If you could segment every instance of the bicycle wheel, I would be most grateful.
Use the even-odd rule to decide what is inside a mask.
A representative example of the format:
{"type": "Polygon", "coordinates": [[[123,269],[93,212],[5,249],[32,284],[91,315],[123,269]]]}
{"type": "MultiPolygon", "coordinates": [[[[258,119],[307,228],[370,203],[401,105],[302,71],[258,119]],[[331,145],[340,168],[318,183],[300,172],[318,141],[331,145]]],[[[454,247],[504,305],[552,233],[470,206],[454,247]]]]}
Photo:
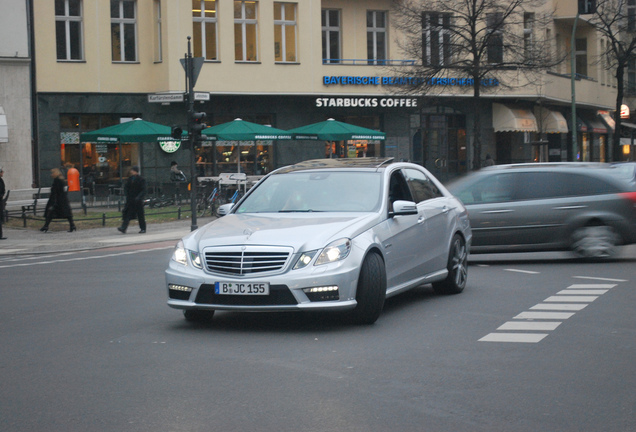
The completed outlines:
{"type": "Polygon", "coordinates": [[[206,198],[204,196],[204,198],[197,200],[196,208],[197,214],[200,217],[204,216],[206,212],[208,207],[208,203],[206,198]]]}

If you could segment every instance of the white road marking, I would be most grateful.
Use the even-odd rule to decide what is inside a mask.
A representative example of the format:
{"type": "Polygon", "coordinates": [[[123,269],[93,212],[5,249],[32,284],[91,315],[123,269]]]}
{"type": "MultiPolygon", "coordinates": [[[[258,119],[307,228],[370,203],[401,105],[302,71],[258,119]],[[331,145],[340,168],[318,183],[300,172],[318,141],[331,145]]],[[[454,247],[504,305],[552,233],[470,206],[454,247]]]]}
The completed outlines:
{"type": "Polygon", "coordinates": [[[538,343],[549,334],[531,333],[491,333],[479,339],[479,341],[492,342],[505,342],[528,343],[538,343]]]}
{"type": "Polygon", "coordinates": [[[529,308],[532,310],[552,310],[575,311],[579,311],[587,307],[587,304],[578,304],[556,303],[551,303],[549,304],[541,303],[529,308]]]}
{"type": "Polygon", "coordinates": [[[521,331],[525,330],[538,331],[548,331],[555,330],[562,322],[539,321],[541,322],[527,321],[508,321],[496,329],[498,330],[502,330],[521,331]]]}
{"type": "Polygon", "coordinates": [[[25,263],[15,263],[8,265],[0,265],[0,269],[4,268],[27,267],[38,265],[55,264],[64,262],[83,261],[107,258],[125,255],[129,255],[146,252],[150,252],[165,249],[173,249],[175,246],[166,247],[147,249],[141,249],[130,251],[124,251],[115,253],[111,253],[97,256],[79,257],[60,259],[56,259],[45,261],[40,261],[25,263]]]}
{"type": "Polygon", "coordinates": [[[595,290],[589,289],[583,290],[571,289],[567,289],[558,292],[557,295],[600,295],[604,294],[609,290],[595,290]]]}
{"type": "Polygon", "coordinates": [[[523,312],[512,318],[517,319],[567,319],[573,316],[575,313],[563,312],[523,312]]]}
{"type": "Polygon", "coordinates": [[[592,302],[598,298],[598,296],[551,296],[544,300],[544,302],[592,302]]]}
{"type": "Polygon", "coordinates": [[[616,284],[573,284],[568,287],[568,289],[610,289],[616,286],[616,284]]]}
{"type": "Polygon", "coordinates": [[[596,280],[604,281],[621,282],[627,282],[627,280],[619,279],[605,278],[597,277],[577,276],[573,276],[573,278],[583,279],[596,280]]]}
{"type": "Polygon", "coordinates": [[[539,272],[533,271],[524,270],[516,269],[504,269],[504,271],[521,273],[528,274],[540,274],[539,272]]]}

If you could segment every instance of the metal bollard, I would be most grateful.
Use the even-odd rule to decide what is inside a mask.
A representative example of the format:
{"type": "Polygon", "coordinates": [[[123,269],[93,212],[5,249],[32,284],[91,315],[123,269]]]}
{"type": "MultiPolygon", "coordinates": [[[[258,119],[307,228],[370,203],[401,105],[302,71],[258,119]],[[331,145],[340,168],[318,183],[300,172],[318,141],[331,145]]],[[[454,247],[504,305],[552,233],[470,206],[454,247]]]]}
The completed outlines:
{"type": "Polygon", "coordinates": [[[106,223],[106,215],[104,212],[102,215],[102,226],[105,227],[106,223]]]}

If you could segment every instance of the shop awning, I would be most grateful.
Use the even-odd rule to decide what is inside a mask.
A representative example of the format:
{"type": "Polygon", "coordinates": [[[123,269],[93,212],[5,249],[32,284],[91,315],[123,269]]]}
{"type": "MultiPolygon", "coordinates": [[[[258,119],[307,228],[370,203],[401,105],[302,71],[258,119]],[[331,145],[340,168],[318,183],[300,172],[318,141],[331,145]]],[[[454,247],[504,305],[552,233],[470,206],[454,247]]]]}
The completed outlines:
{"type": "Polygon", "coordinates": [[[544,107],[542,107],[537,110],[537,120],[540,132],[551,133],[568,133],[569,131],[568,125],[566,120],[563,115],[559,112],[550,110],[544,107]]]}
{"type": "Polygon", "coordinates": [[[594,115],[589,113],[581,112],[580,114],[580,118],[583,122],[586,127],[585,131],[582,126],[581,130],[585,132],[589,132],[599,134],[607,134],[608,132],[607,127],[602,123],[598,117],[594,115]]]}
{"type": "Polygon", "coordinates": [[[493,103],[493,127],[495,132],[537,132],[538,130],[536,116],[529,110],[517,108],[512,108],[502,104],[493,103]]]}
{"type": "Polygon", "coordinates": [[[598,111],[597,114],[601,119],[613,133],[614,129],[615,131],[615,121],[612,117],[608,111],[598,111]]]}
{"type": "Polygon", "coordinates": [[[2,107],[0,105],[0,142],[8,142],[8,128],[6,116],[2,107]]]}
{"type": "Polygon", "coordinates": [[[627,122],[621,122],[621,126],[624,127],[630,128],[632,129],[636,129],[636,124],[627,122]]]}

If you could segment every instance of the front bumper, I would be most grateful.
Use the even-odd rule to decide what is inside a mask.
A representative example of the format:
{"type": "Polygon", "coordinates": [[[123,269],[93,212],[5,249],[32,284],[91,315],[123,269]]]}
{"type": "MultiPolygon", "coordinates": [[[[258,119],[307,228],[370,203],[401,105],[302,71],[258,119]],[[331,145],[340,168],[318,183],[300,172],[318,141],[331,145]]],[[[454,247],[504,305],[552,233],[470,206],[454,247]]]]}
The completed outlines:
{"type": "Polygon", "coordinates": [[[281,273],[272,275],[261,274],[243,277],[215,274],[171,261],[165,273],[166,284],[168,292],[168,307],[186,310],[191,309],[208,310],[263,311],[336,310],[352,309],[356,306],[355,293],[360,269],[354,256],[349,256],[344,261],[318,266],[311,266],[298,270],[287,270],[281,273]],[[215,282],[225,281],[244,282],[268,282],[270,286],[270,295],[220,295],[214,293],[215,282]],[[327,291],[315,293],[306,293],[306,288],[337,287],[337,291],[327,291]]]}

